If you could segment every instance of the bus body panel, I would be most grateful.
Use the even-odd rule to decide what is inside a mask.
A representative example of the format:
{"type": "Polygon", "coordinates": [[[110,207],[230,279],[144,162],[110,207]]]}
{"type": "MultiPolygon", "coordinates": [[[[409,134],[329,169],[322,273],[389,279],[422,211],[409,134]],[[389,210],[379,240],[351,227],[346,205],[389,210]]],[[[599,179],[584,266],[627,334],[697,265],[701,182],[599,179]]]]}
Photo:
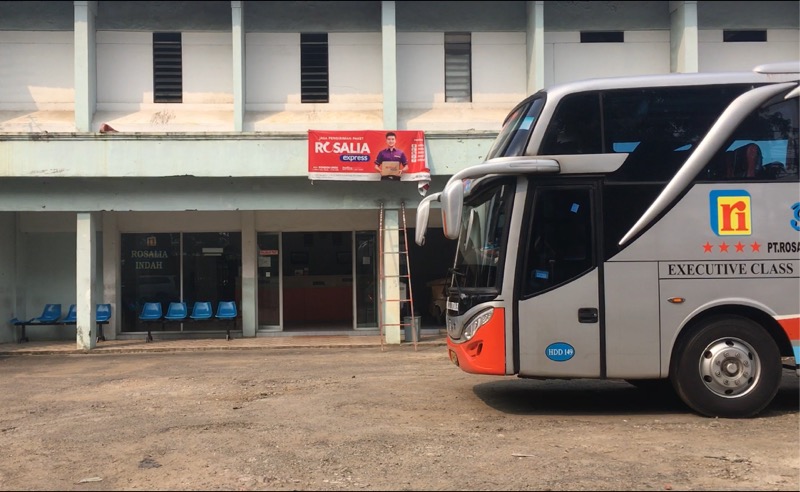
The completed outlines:
{"type": "Polygon", "coordinates": [[[679,261],[726,261],[746,259],[791,259],[800,257],[800,252],[787,249],[786,245],[796,244],[800,239],[800,232],[793,227],[797,208],[793,208],[800,200],[800,190],[796,182],[773,182],[768,185],[753,183],[736,183],[696,184],[662,217],[648,230],[609,261],[648,261],[669,259],[679,261]],[[731,209],[738,196],[746,203],[743,210],[731,209]],[[745,246],[740,252],[736,249],[738,242],[745,246]]]}
{"type": "Polygon", "coordinates": [[[659,316],[658,267],[656,262],[607,262],[604,266],[604,275],[606,354],[607,377],[640,379],[657,378],[662,376],[661,367],[662,354],[660,341],[659,316]]]}
{"type": "MultiPolygon", "coordinates": [[[[733,278],[729,279],[711,278],[695,278],[661,279],[659,283],[661,296],[660,310],[661,316],[662,375],[667,376],[669,371],[671,351],[681,331],[696,317],[713,308],[721,308],[720,313],[731,312],[731,308],[744,306],[758,310],[774,318],[782,313],[797,313],[800,309],[800,299],[790,300],[786,293],[798,290],[798,277],[772,277],[767,280],[763,278],[733,278]],[[667,300],[676,296],[686,300],[682,304],[671,303],[667,300]]],[[[794,269],[800,268],[800,260],[792,260],[794,269]]],[[[761,263],[742,262],[760,268],[761,263]]],[[[786,340],[791,340],[791,335],[786,332],[786,340]]],[[[666,265],[661,264],[662,272],[666,265]]]]}
{"type": "Polygon", "coordinates": [[[599,309],[598,269],[594,270],[558,288],[518,302],[520,325],[519,330],[520,376],[542,377],[600,377],[600,323],[579,323],[578,310],[584,308],[599,309]]]}

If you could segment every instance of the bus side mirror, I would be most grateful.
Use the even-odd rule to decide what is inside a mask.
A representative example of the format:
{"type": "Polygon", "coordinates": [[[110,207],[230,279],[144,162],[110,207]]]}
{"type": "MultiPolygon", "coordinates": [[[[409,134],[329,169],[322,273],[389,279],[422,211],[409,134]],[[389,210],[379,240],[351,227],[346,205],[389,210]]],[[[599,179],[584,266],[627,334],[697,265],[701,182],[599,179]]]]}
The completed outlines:
{"type": "Polygon", "coordinates": [[[454,240],[458,238],[463,207],[464,185],[461,180],[455,180],[448,183],[441,195],[440,199],[441,203],[444,234],[448,239],[454,240]]]}
{"type": "Polygon", "coordinates": [[[415,241],[419,246],[423,246],[425,242],[425,237],[429,219],[430,203],[433,201],[438,201],[442,193],[436,193],[426,197],[418,204],[416,216],[415,241]]]}

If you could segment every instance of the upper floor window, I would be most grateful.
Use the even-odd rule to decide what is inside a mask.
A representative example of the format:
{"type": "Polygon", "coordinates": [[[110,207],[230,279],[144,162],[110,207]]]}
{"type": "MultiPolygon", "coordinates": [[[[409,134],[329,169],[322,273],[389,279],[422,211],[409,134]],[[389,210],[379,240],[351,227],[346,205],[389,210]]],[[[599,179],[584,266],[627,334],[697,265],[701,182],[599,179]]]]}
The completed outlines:
{"type": "Polygon", "coordinates": [[[767,30],[723,30],[723,42],[767,42],[767,30]]]}
{"type": "Polygon", "coordinates": [[[301,103],[329,103],[329,66],[328,33],[301,33],[301,103]]]}
{"type": "Polygon", "coordinates": [[[154,103],[182,103],[182,54],[181,33],[161,33],[153,33],[153,66],[154,88],[154,103]]]}
{"type": "Polygon", "coordinates": [[[624,43],[624,31],[580,31],[580,43],[624,43]]]}
{"type": "Polygon", "coordinates": [[[444,37],[445,65],[445,102],[471,102],[472,98],[471,83],[471,33],[445,33],[444,37]]]}

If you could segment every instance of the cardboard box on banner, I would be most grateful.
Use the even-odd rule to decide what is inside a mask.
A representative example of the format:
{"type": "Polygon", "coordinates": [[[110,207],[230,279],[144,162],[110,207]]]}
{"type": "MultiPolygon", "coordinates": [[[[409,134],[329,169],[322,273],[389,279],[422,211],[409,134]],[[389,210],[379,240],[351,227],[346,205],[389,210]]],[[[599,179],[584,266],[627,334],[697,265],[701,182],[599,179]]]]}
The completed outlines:
{"type": "Polygon", "coordinates": [[[400,166],[400,162],[396,161],[385,161],[381,163],[381,176],[399,176],[401,171],[400,166]]]}

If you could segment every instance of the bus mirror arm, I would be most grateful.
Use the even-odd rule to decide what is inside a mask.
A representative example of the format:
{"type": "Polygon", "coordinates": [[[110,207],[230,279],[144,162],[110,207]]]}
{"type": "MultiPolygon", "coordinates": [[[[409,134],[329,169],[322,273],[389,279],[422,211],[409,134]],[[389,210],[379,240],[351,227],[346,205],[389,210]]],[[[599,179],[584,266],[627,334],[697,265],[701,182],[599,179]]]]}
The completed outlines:
{"type": "Polygon", "coordinates": [[[437,193],[433,194],[426,197],[420,202],[417,208],[415,235],[415,241],[419,246],[423,246],[425,242],[425,237],[429,218],[430,204],[433,201],[439,201],[442,192],[437,193]]]}
{"type": "Polygon", "coordinates": [[[448,181],[443,191],[440,199],[442,210],[443,227],[445,236],[449,239],[457,239],[460,227],[464,195],[464,179],[473,179],[494,174],[557,174],[560,170],[560,164],[556,159],[527,156],[512,156],[491,159],[481,164],[468,167],[454,174],[448,181]]]}

